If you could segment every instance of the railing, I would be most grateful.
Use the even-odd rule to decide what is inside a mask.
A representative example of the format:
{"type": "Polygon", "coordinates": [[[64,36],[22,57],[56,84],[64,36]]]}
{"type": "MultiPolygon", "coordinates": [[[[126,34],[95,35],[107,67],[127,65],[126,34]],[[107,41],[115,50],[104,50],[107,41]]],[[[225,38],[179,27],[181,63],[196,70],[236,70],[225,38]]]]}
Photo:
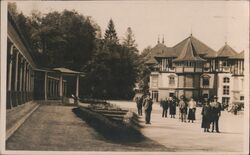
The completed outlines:
{"type": "Polygon", "coordinates": [[[29,92],[13,91],[7,91],[7,97],[6,108],[8,109],[12,109],[10,108],[15,107],[17,106],[25,103],[29,101],[33,100],[33,92],[29,92]]]}
{"type": "Polygon", "coordinates": [[[176,72],[179,73],[184,73],[182,72],[187,73],[202,72],[203,71],[202,68],[196,67],[176,67],[176,72]]]}

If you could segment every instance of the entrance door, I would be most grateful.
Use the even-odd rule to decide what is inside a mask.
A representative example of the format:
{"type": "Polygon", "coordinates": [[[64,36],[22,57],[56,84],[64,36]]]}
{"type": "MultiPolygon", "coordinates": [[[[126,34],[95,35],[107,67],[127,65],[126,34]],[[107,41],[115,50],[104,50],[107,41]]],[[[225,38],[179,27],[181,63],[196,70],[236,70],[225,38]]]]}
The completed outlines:
{"type": "Polygon", "coordinates": [[[158,102],[158,91],[152,91],[152,97],[153,101],[158,102]]]}

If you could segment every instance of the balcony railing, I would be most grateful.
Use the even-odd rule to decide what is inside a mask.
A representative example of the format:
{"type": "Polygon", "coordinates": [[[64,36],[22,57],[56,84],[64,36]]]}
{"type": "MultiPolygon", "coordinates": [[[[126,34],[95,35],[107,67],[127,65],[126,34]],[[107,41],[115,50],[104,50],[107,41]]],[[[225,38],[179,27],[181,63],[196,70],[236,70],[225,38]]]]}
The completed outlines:
{"type": "Polygon", "coordinates": [[[13,91],[7,91],[7,101],[6,108],[9,109],[13,107],[15,107],[19,105],[24,104],[24,103],[29,101],[33,99],[33,92],[29,92],[13,91]]]}
{"type": "Polygon", "coordinates": [[[202,68],[194,67],[176,67],[176,72],[179,73],[189,73],[198,72],[202,72],[202,68]]]}

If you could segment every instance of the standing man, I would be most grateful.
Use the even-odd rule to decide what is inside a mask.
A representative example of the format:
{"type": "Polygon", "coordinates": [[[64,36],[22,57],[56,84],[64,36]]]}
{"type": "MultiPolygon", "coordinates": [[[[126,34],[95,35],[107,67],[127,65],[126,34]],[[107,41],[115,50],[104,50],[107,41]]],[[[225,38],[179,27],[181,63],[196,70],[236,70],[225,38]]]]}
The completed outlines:
{"type": "Polygon", "coordinates": [[[145,112],[145,123],[147,124],[151,124],[150,119],[151,121],[151,114],[153,101],[152,100],[150,97],[150,93],[149,92],[144,100],[143,104],[145,112]]]}
{"type": "Polygon", "coordinates": [[[179,109],[181,116],[181,120],[182,122],[186,122],[187,107],[185,101],[184,100],[184,96],[181,96],[179,104],[179,109]]]}
{"type": "Polygon", "coordinates": [[[162,100],[161,99],[160,104],[163,110],[162,113],[162,117],[167,117],[168,105],[169,99],[166,98],[166,100],[162,100]]]}
{"type": "Polygon", "coordinates": [[[211,108],[207,98],[204,99],[204,103],[203,105],[201,114],[202,116],[202,120],[201,127],[204,128],[204,132],[209,132],[210,125],[211,121],[211,108]]]}
{"type": "Polygon", "coordinates": [[[138,111],[138,115],[141,116],[142,116],[142,108],[143,100],[143,96],[139,97],[137,97],[136,100],[137,107],[138,111]]]}
{"type": "Polygon", "coordinates": [[[211,110],[211,114],[212,122],[211,120],[212,126],[212,132],[214,131],[214,127],[217,133],[219,133],[219,118],[221,114],[221,104],[216,100],[218,99],[217,96],[214,96],[213,98],[213,102],[210,103],[211,110]]]}

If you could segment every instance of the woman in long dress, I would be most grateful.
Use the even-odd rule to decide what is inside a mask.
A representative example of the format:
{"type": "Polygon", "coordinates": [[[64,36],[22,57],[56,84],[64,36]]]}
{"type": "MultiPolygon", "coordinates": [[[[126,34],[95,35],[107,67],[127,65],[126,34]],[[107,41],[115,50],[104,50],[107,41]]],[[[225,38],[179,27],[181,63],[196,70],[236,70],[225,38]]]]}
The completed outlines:
{"type": "Polygon", "coordinates": [[[193,99],[192,97],[188,103],[188,121],[189,123],[191,119],[192,122],[192,124],[195,119],[196,105],[196,103],[193,99]]]}
{"type": "Polygon", "coordinates": [[[206,98],[205,101],[205,102],[202,108],[202,113],[201,111],[202,117],[202,122],[201,127],[204,128],[204,132],[211,132],[209,131],[211,120],[211,108],[208,101],[207,100],[206,98]]]}
{"type": "Polygon", "coordinates": [[[169,100],[169,104],[170,114],[171,118],[175,118],[176,112],[176,100],[173,100],[172,96],[169,100]]]}

